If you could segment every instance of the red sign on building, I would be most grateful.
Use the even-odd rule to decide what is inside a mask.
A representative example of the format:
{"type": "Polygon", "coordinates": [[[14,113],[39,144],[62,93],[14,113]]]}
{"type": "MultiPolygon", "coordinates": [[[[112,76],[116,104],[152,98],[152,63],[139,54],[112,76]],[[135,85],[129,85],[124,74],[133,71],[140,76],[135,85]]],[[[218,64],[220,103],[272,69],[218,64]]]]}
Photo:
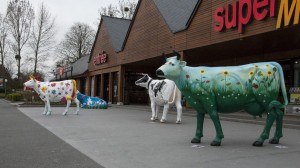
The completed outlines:
{"type": "Polygon", "coordinates": [[[62,75],[63,77],[64,72],[64,68],[62,66],[59,71],[61,77],[62,75]]]}
{"type": "Polygon", "coordinates": [[[100,53],[96,56],[93,58],[93,61],[94,65],[97,65],[105,63],[108,61],[108,56],[104,50],[101,55],[101,53],[100,53]]]}

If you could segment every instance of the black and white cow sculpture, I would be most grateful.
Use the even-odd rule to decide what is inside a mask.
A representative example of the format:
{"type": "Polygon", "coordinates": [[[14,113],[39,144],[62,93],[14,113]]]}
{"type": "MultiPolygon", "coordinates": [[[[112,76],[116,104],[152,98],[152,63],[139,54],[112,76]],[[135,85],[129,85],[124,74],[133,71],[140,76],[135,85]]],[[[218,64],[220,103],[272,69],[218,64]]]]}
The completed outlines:
{"type": "Polygon", "coordinates": [[[146,74],[144,76],[135,82],[136,85],[147,88],[150,97],[151,103],[152,114],[151,121],[158,120],[158,116],[159,108],[160,106],[164,106],[162,118],[161,118],[160,122],[164,122],[168,119],[166,118],[169,107],[169,105],[174,104],[176,105],[177,111],[177,118],[176,123],[181,123],[182,112],[181,99],[181,93],[173,81],[167,79],[161,80],[154,80],[146,74]]]}

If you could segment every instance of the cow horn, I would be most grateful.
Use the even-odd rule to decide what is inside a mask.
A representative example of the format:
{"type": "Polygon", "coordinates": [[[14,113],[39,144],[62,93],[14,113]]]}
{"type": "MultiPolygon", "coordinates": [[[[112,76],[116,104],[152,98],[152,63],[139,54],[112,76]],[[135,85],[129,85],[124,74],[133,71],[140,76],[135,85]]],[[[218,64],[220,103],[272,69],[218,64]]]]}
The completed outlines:
{"type": "Polygon", "coordinates": [[[180,59],[181,56],[177,51],[173,50],[173,55],[174,53],[177,57],[177,59],[180,59]]]}
{"type": "Polygon", "coordinates": [[[34,77],[31,73],[31,75],[29,75],[30,80],[34,79],[34,77]]]}
{"type": "Polygon", "coordinates": [[[163,51],[162,55],[164,58],[166,62],[167,60],[167,58],[164,52],[163,51]]]}

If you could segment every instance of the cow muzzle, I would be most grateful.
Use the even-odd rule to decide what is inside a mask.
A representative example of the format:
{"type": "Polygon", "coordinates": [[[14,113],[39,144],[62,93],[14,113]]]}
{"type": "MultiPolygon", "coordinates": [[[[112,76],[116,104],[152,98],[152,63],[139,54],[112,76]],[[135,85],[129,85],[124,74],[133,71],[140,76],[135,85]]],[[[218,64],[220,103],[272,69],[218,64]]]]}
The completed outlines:
{"type": "Polygon", "coordinates": [[[156,71],[156,75],[159,77],[165,77],[165,75],[163,71],[161,69],[157,69],[156,71]]]}

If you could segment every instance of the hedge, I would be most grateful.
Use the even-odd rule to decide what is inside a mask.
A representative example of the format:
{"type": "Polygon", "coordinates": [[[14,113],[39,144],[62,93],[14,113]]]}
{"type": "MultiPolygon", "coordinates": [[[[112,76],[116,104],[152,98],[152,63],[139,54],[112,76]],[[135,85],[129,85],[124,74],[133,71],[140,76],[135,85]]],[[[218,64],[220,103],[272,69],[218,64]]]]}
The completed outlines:
{"type": "Polygon", "coordinates": [[[23,97],[21,93],[11,93],[12,94],[8,94],[6,97],[7,100],[14,101],[19,101],[23,100],[23,97]]]}

